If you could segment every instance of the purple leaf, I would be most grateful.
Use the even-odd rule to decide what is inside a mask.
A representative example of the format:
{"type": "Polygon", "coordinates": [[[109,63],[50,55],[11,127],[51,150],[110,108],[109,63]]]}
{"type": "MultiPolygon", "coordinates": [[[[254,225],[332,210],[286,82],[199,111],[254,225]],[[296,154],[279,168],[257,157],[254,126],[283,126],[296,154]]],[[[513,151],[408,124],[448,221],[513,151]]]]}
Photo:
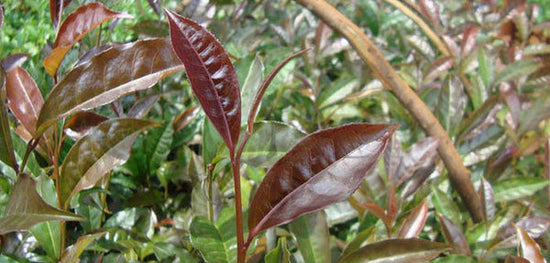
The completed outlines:
{"type": "Polygon", "coordinates": [[[452,221],[448,219],[443,215],[438,215],[439,220],[442,226],[443,233],[447,241],[454,245],[454,247],[457,253],[469,256],[471,253],[468,244],[467,240],[462,232],[452,221]]]}

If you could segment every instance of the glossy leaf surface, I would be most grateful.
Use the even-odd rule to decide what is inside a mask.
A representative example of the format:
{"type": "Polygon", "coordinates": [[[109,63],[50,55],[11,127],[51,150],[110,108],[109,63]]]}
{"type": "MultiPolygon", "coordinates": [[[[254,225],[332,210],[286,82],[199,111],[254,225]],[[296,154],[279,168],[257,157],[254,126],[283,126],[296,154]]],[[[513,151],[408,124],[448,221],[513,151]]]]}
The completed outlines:
{"type": "Polygon", "coordinates": [[[10,55],[2,59],[1,64],[5,72],[9,72],[15,68],[20,67],[27,59],[29,55],[30,54],[21,53],[18,53],[10,55]]]}
{"type": "Polygon", "coordinates": [[[61,202],[66,208],[71,197],[82,190],[93,186],[108,172],[113,168],[124,163],[129,158],[131,147],[139,132],[152,127],[156,126],[156,122],[134,119],[113,119],[102,123],[89,132],[78,141],[74,145],[69,152],[61,168],[59,196],[61,202]]]}
{"type": "Polygon", "coordinates": [[[70,137],[75,140],[77,140],[84,136],[89,130],[103,122],[109,119],[104,116],[97,114],[93,112],[77,112],[65,123],[64,128],[64,132],[70,137]]]}
{"type": "Polygon", "coordinates": [[[98,233],[87,235],[80,236],[77,240],[75,244],[72,245],[66,249],[60,262],[63,263],[67,263],[78,262],[80,256],[89,245],[96,240],[108,233],[106,232],[101,232],[99,233],[98,233]]]}
{"type": "Polygon", "coordinates": [[[0,66],[0,161],[10,166],[15,170],[17,170],[17,164],[15,160],[13,145],[11,138],[9,122],[6,105],[6,92],[5,85],[6,81],[5,78],[5,74],[2,68],[0,66]]]}
{"type": "Polygon", "coordinates": [[[194,93],[208,117],[232,153],[239,138],[241,119],[241,100],[238,80],[233,66],[223,47],[215,37],[204,28],[192,20],[182,17],[171,11],[165,9],[170,25],[170,35],[175,53],[185,65],[187,75],[194,93]]]}
{"type": "Polygon", "coordinates": [[[427,201],[425,200],[415,207],[410,214],[405,220],[405,221],[401,227],[399,234],[399,238],[410,238],[417,237],[422,230],[426,221],[428,213],[428,208],[427,201]]]}
{"type": "Polygon", "coordinates": [[[0,220],[0,234],[2,234],[13,231],[27,230],[39,223],[50,221],[68,221],[83,220],[83,218],[79,216],[53,207],[46,203],[39,195],[36,190],[36,182],[28,175],[23,173],[19,176],[18,180],[14,186],[3,216],[0,220]]]}
{"type": "Polygon", "coordinates": [[[289,224],[290,231],[293,233],[296,239],[298,247],[303,257],[305,262],[331,262],[330,236],[329,229],[327,222],[327,217],[325,211],[320,211],[318,212],[303,216],[289,224]]]}
{"type": "Polygon", "coordinates": [[[173,139],[173,126],[169,122],[160,127],[150,130],[144,140],[144,150],[148,160],[149,174],[155,174],[156,171],[165,160],[170,152],[173,139]]]}
{"type": "Polygon", "coordinates": [[[519,238],[519,244],[518,248],[520,252],[520,256],[528,260],[532,263],[546,263],[545,259],[538,244],[531,238],[525,230],[518,226],[516,226],[517,235],[519,238]]]}
{"type": "Polygon", "coordinates": [[[345,263],[356,263],[364,262],[377,263],[388,262],[399,263],[422,262],[427,262],[436,257],[441,253],[448,249],[447,245],[440,243],[431,242],[427,240],[413,238],[415,239],[391,239],[369,244],[339,259],[338,262],[345,263]]]}
{"type": "Polygon", "coordinates": [[[63,8],[64,0],[49,0],[50,17],[53,25],[54,29],[57,29],[58,26],[61,18],[63,8]]]}
{"type": "Polygon", "coordinates": [[[65,117],[78,111],[87,110],[109,103],[128,93],[149,88],[165,77],[177,71],[182,69],[181,63],[174,55],[169,41],[162,39],[149,39],[115,46],[93,57],[88,61],[70,71],[54,88],[48,96],[40,113],[37,126],[39,134],[59,119],[65,117]]]}
{"type": "Polygon", "coordinates": [[[55,75],[63,59],[72,46],[92,30],[105,21],[116,18],[133,18],[130,15],[116,12],[107,9],[104,5],[99,2],[93,2],[79,8],[68,16],[64,21],[60,27],[54,44],[52,52],[49,56],[45,58],[43,63],[46,70],[50,75],[55,75]]]}
{"type": "Polygon", "coordinates": [[[36,129],[36,124],[40,110],[44,102],[41,94],[34,80],[27,72],[27,71],[20,67],[17,67],[7,73],[6,84],[6,91],[10,110],[14,115],[30,134],[34,136],[36,129]]]}
{"type": "Polygon", "coordinates": [[[251,204],[248,222],[251,237],[270,227],[288,222],[306,213],[320,209],[328,205],[345,199],[355,191],[368,171],[373,167],[383,151],[387,142],[398,126],[392,125],[349,124],[341,127],[325,130],[309,135],[296,145],[267,172],[255,195],[251,204]]]}
{"type": "MultiPolygon", "coordinates": [[[[61,231],[59,222],[50,221],[34,225],[29,231],[51,258],[58,259],[61,257],[61,231]]],[[[37,178],[36,182],[37,186],[36,190],[45,202],[53,207],[57,207],[57,194],[54,181],[46,176],[44,175],[37,178]]]]}
{"type": "Polygon", "coordinates": [[[460,229],[449,219],[442,215],[438,215],[438,218],[441,224],[443,233],[447,242],[452,243],[457,253],[465,255],[469,255],[471,254],[469,246],[467,241],[464,235],[460,229]]]}
{"type": "Polygon", "coordinates": [[[139,100],[128,110],[127,116],[130,118],[142,118],[148,113],[155,103],[159,100],[160,96],[158,95],[153,95],[146,97],[139,100]]]}

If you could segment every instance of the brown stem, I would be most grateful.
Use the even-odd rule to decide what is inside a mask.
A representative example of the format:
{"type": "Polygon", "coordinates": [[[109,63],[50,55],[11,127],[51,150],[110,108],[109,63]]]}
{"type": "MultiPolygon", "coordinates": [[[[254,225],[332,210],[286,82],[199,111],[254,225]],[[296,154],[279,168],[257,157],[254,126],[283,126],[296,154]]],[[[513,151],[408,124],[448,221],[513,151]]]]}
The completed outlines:
{"type": "Polygon", "coordinates": [[[245,263],[246,249],[244,245],[244,233],[243,229],[242,208],[241,194],[240,173],[240,157],[235,159],[234,150],[232,150],[230,154],[231,154],[231,162],[232,166],[234,183],[235,197],[235,203],[236,221],[237,227],[236,225],[237,235],[237,263],[245,263]]]}
{"type": "Polygon", "coordinates": [[[464,165],[460,156],[448,135],[433,114],[416,94],[398,75],[385,58],[381,52],[370,40],[359,27],[344,16],[328,3],[322,0],[297,0],[295,1],[304,6],[318,16],[328,25],[347,39],[363,60],[371,69],[376,77],[383,83],[385,87],[391,90],[405,108],[411,113],[428,135],[439,139],[439,154],[446,166],[449,176],[451,182],[461,197],[469,212],[475,222],[479,222],[483,220],[483,216],[479,197],[470,179],[470,172],[464,165]]]}

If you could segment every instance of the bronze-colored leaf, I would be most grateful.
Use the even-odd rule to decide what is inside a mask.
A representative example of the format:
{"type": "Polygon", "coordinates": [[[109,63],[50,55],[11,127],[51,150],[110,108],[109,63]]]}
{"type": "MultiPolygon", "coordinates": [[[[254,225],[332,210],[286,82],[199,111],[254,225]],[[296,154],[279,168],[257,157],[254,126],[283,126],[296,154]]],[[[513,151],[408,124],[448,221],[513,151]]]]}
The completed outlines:
{"type": "Polygon", "coordinates": [[[61,168],[58,197],[66,209],[68,207],[70,198],[82,190],[92,187],[105,175],[113,168],[126,162],[129,157],[133,143],[139,133],[146,129],[158,126],[157,122],[135,119],[114,119],[105,121],[94,128],[73,145],[66,157],[61,168]]]}
{"type": "Polygon", "coordinates": [[[468,244],[467,240],[462,232],[452,221],[448,219],[443,215],[438,214],[438,218],[442,226],[443,233],[447,241],[453,245],[457,253],[469,256],[471,253],[468,244]]]}
{"type": "Polygon", "coordinates": [[[0,235],[8,232],[28,230],[33,226],[39,223],[50,221],[77,221],[84,220],[84,218],[80,216],[52,207],[42,199],[36,190],[36,183],[28,174],[22,173],[13,187],[10,198],[5,209],[4,216],[0,220],[0,235]]]}
{"type": "Polygon", "coordinates": [[[50,0],[49,2],[50,16],[54,29],[56,29],[59,25],[60,20],[62,13],[63,8],[64,0],[50,0]]]}
{"type": "Polygon", "coordinates": [[[44,59],[43,63],[46,70],[50,75],[55,75],[63,59],[72,46],[92,30],[105,21],[116,18],[134,18],[127,14],[120,13],[109,10],[104,5],[99,2],[93,2],[85,5],[79,8],[68,16],[64,21],[60,27],[53,47],[52,53],[44,59]]]}
{"type": "Polygon", "coordinates": [[[152,107],[158,100],[161,96],[157,94],[158,95],[152,95],[141,99],[136,102],[128,111],[127,116],[131,118],[143,118],[149,111],[152,107]]]}
{"type": "Polygon", "coordinates": [[[79,262],[80,256],[89,245],[96,240],[104,236],[108,232],[102,232],[98,233],[80,236],[77,240],[76,243],[66,248],[60,261],[60,263],[68,263],[79,262]]]}
{"type": "Polygon", "coordinates": [[[337,261],[341,263],[361,263],[366,262],[381,263],[385,262],[400,263],[423,262],[427,262],[449,249],[449,247],[445,244],[427,241],[427,240],[414,238],[412,239],[391,239],[369,244],[345,255],[337,261]]]}
{"type": "Polygon", "coordinates": [[[249,241],[258,233],[270,227],[288,222],[306,213],[318,210],[328,205],[345,199],[357,189],[367,172],[374,166],[381,155],[387,142],[398,126],[394,125],[349,124],[341,127],[324,130],[314,133],[306,137],[295,146],[268,171],[254,196],[250,206],[248,221],[250,232],[249,241]]]}
{"type": "Polygon", "coordinates": [[[495,203],[494,198],[494,194],[491,186],[489,182],[483,178],[482,178],[480,187],[479,192],[481,200],[481,204],[484,214],[486,222],[487,221],[492,221],[494,218],[496,211],[495,203]]]}
{"type": "Polygon", "coordinates": [[[180,62],[174,54],[169,42],[164,39],[148,39],[126,44],[118,45],[98,54],[85,63],[71,70],[54,88],[46,99],[39,116],[37,126],[37,136],[57,120],[79,111],[91,109],[111,102],[126,94],[139,90],[147,89],[165,77],[183,68],[180,62]]]}
{"type": "Polygon", "coordinates": [[[179,114],[173,121],[173,126],[174,132],[178,132],[179,131],[188,125],[197,115],[200,111],[200,108],[196,106],[192,106],[187,109],[179,114]]]}
{"type": "Polygon", "coordinates": [[[433,0],[418,0],[418,4],[422,13],[434,27],[439,28],[441,24],[441,20],[440,15],[438,8],[438,7],[433,0]]]}
{"type": "Polygon", "coordinates": [[[426,199],[414,208],[410,214],[405,220],[400,230],[399,234],[399,238],[412,238],[417,237],[422,230],[426,221],[428,213],[428,208],[426,199]]]}
{"type": "Polygon", "coordinates": [[[64,131],[66,135],[75,140],[79,139],[86,134],[89,130],[103,122],[107,120],[108,118],[104,116],[97,114],[93,112],[78,112],[72,116],[69,121],[66,122],[64,126],[64,131]]]}
{"type": "Polygon", "coordinates": [[[454,61],[454,57],[442,57],[431,63],[426,69],[423,73],[424,77],[422,81],[423,84],[427,84],[430,83],[447,71],[452,67],[454,61]]]}
{"type": "Polygon", "coordinates": [[[518,248],[520,256],[528,260],[532,263],[546,263],[545,259],[538,244],[532,239],[524,229],[516,225],[515,226],[519,240],[518,248]]]}
{"type": "Polygon", "coordinates": [[[461,45],[461,58],[465,59],[467,55],[471,53],[471,52],[475,46],[476,42],[476,37],[479,32],[480,32],[481,28],[478,26],[470,26],[464,31],[462,40],[461,45]]]}
{"type": "Polygon", "coordinates": [[[194,93],[206,114],[232,153],[239,138],[241,118],[241,101],[239,85],[236,73],[232,64],[222,45],[210,32],[192,20],[180,16],[169,10],[165,9],[170,25],[170,35],[175,53],[185,65],[187,75],[194,93]]]}
{"type": "Polygon", "coordinates": [[[508,255],[505,260],[504,263],[530,263],[530,261],[522,257],[520,257],[512,255],[508,255]]]}
{"type": "Polygon", "coordinates": [[[32,77],[22,67],[17,67],[7,73],[6,88],[9,108],[13,114],[31,135],[35,136],[36,124],[40,110],[44,102],[41,93],[32,77]]]}
{"type": "Polygon", "coordinates": [[[11,138],[10,127],[7,111],[6,104],[6,94],[5,83],[6,85],[5,72],[0,65],[0,161],[12,167],[16,171],[18,170],[18,166],[15,157],[13,145],[11,138]]]}
{"type": "Polygon", "coordinates": [[[19,53],[18,54],[14,54],[7,56],[3,59],[1,63],[3,68],[6,73],[9,72],[15,68],[20,67],[27,59],[29,55],[30,54],[19,53]]]}

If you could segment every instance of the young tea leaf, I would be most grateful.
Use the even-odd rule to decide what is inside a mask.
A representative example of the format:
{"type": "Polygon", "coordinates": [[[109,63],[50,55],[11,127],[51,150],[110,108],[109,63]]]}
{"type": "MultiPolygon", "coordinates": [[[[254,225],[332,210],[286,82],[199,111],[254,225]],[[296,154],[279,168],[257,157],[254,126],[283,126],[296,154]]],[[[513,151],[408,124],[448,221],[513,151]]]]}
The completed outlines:
{"type": "Polygon", "coordinates": [[[175,53],[185,66],[187,75],[194,93],[208,117],[215,127],[232,153],[239,138],[241,119],[241,101],[239,85],[236,73],[230,60],[223,47],[215,37],[203,27],[191,20],[180,16],[169,10],[165,9],[170,25],[170,35],[175,53]]]}
{"type": "Polygon", "coordinates": [[[249,242],[258,233],[270,227],[289,222],[303,214],[317,210],[331,204],[345,199],[357,189],[368,171],[374,166],[381,155],[387,142],[396,129],[397,125],[349,124],[341,127],[329,129],[317,132],[306,137],[295,146],[268,171],[253,198],[248,219],[248,223],[250,231],[249,242]]]}
{"type": "Polygon", "coordinates": [[[414,238],[412,239],[391,239],[369,244],[363,247],[341,257],[338,262],[343,263],[353,263],[370,262],[377,263],[388,262],[399,263],[422,262],[427,262],[444,252],[449,248],[446,244],[431,242],[427,240],[414,238]]]}
{"type": "Polygon", "coordinates": [[[471,255],[470,249],[467,241],[463,233],[452,221],[448,219],[444,216],[438,214],[438,218],[442,226],[442,230],[446,240],[453,245],[457,253],[465,255],[471,255]]]}
{"type": "Polygon", "coordinates": [[[138,134],[143,131],[158,125],[152,121],[133,119],[111,119],[100,124],[75,143],[68,153],[61,168],[59,196],[60,202],[64,207],[68,207],[70,198],[82,190],[93,186],[105,175],[113,168],[126,162],[129,157],[132,146],[138,134]]]}
{"type": "Polygon", "coordinates": [[[60,27],[55,41],[52,52],[49,56],[44,59],[43,63],[46,70],[50,75],[56,75],[58,68],[65,56],[72,46],[92,30],[107,20],[118,18],[134,18],[128,14],[118,13],[107,9],[104,5],[99,2],[93,2],[79,8],[67,17],[60,27]]]}
{"type": "Polygon", "coordinates": [[[414,208],[401,227],[399,234],[399,238],[412,238],[417,237],[422,230],[426,221],[428,213],[428,208],[426,199],[422,202],[414,208]]]}
{"type": "Polygon", "coordinates": [[[44,102],[41,93],[32,77],[27,72],[27,71],[20,67],[17,67],[7,73],[6,80],[6,93],[11,111],[17,119],[31,135],[35,135],[37,121],[39,112],[44,102]]]}
{"type": "Polygon", "coordinates": [[[519,238],[519,242],[518,249],[520,252],[520,256],[528,260],[532,263],[545,263],[547,262],[542,254],[541,250],[539,246],[528,234],[525,230],[518,226],[514,226],[516,227],[517,235],[519,238]]]}
{"type": "Polygon", "coordinates": [[[48,96],[40,113],[37,124],[37,136],[57,120],[79,111],[91,109],[111,102],[128,93],[149,88],[165,77],[183,68],[181,62],[176,58],[168,41],[164,39],[148,39],[126,44],[117,45],[93,57],[88,61],[70,71],[53,89],[48,96]]]}
{"type": "Polygon", "coordinates": [[[76,221],[83,220],[83,217],[55,208],[45,202],[36,191],[36,183],[28,174],[22,173],[13,187],[11,195],[4,212],[4,216],[0,220],[0,234],[15,231],[29,230],[30,228],[39,223],[50,221],[76,221]]]}

